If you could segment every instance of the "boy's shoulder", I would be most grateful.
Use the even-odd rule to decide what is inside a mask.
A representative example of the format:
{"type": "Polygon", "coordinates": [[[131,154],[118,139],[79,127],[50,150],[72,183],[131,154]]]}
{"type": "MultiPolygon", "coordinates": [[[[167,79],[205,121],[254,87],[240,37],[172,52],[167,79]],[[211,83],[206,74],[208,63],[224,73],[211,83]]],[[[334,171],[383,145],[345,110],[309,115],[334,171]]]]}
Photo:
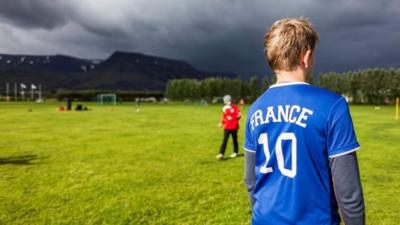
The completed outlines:
{"type": "Polygon", "coordinates": [[[312,97],[321,101],[327,102],[327,103],[331,102],[335,102],[339,99],[343,98],[343,96],[339,94],[329,90],[328,89],[313,85],[305,85],[305,87],[304,88],[308,91],[304,91],[304,95],[308,97],[312,97]]]}
{"type": "Polygon", "coordinates": [[[326,107],[327,108],[331,108],[335,105],[341,100],[346,101],[344,97],[342,95],[321,87],[312,85],[307,85],[308,91],[304,91],[304,95],[307,101],[308,98],[310,102],[313,102],[318,105],[322,105],[326,107]]]}
{"type": "Polygon", "coordinates": [[[325,105],[326,107],[330,107],[334,105],[339,99],[344,99],[342,95],[336,93],[321,87],[316,86],[309,84],[293,85],[287,84],[289,85],[273,85],[257,98],[250,107],[248,111],[249,113],[266,106],[272,104],[277,103],[284,104],[288,102],[295,101],[292,99],[302,99],[302,100],[310,103],[314,102],[319,105],[325,105]]]}

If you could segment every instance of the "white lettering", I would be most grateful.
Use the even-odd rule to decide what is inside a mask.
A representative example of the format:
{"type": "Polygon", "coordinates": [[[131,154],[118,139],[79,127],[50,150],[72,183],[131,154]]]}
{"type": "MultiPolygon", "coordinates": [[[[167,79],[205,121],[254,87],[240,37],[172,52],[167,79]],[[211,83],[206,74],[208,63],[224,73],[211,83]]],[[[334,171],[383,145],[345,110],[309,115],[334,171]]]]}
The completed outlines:
{"type": "Polygon", "coordinates": [[[254,130],[257,126],[262,125],[268,123],[274,123],[281,122],[292,123],[304,128],[308,125],[306,123],[310,115],[311,116],[315,113],[307,108],[296,105],[279,105],[275,108],[272,106],[270,106],[264,111],[260,109],[256,110],[251,116],[250,121],[251,129],[254,130]]]}
{"type": "Polygon", "coordinates": [[[296,124],[304,128],[308,125],[305,123],[308,118],[309,114],[311,116],[313,113],[314,112],[308,109],[303,107],[301,112],[296,122],[296,124]]]}
{"type": "Polygon", "coordinates": [[[257,110],[254,114],[255,126],[258,126],[260,124],[264,124],[264,122],[262,116],[262,112],[261,110],[257,110]]]}
{"type": "Polygon", "coordinates": [[[295,109],[296,110],[298,114],[299,111],[300,113],[301,108],[299,106],[295,105],[291,107],[289,117],[289,122],[294,123],[297,119],[297,117],[293,117],[293,113],[295,109]]]}
{"type": "Polygon", "coordinates": [[[289,107],[290,107],[289,105],[285,105],[285,109],[284,110],[282,105],[278,105],[278,117],[277,122],[282,122],[282,117],[283,119],[283,121],[288,122],[289,120],[289,107]]]}
{"type": "Polygon", "coordinates": [[[265,121],[267,122],[265,123],[267,123],[271,121],[270,118],[272,118],[272,122],[277,122],[277,119],[276,119],[274,114],[273,107],[268,107],[267,109],[267,113],[265,121]]]}

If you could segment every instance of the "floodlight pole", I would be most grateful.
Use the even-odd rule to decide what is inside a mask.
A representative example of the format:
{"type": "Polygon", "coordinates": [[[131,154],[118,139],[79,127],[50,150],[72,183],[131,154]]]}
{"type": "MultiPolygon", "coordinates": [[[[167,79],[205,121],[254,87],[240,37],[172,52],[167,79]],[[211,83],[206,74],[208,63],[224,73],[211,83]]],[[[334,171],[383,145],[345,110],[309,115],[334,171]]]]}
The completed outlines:
{"type": "Polygon", "coordinates": [[[18,84],[14,83],[14,100],[17,101],[18,99],[18,94],[17,85],[18,84]]]}
{"type": "Polygon", "coordinates": [[[25,101],[25,92],[23,88],[21,88],[21,91],[22,101],[25,101]]]}
{"type": "Polygon", "coordinates": [[[32,87],[32,84],[31,86],[31,100],[34,101],[34,91],[32,87]]]}
{"type": "Polygon", "coordinates": [[[6,98],[8,102],[9,100],[9,83],[6,83],[6,98]]]}
{"type": "Polygon", "coordinates": [[[398,120],[399,120],[399,97],[397,97],[396,100],[396,106],[395,119],[398,120]]]}
{"type": "Polygon", "coordinates": [[[42,100],[42,95],[41,84],[39,84],[39,99],[42,100]]]}

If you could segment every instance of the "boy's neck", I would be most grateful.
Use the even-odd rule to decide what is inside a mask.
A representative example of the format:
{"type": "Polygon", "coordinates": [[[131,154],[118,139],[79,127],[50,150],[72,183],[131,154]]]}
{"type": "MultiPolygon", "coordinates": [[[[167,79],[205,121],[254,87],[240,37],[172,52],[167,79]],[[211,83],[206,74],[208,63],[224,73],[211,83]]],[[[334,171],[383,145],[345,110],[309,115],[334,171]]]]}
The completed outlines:
{"type": "Polygon", "coordinates": [[[275,71],[277,80],[276,83],[295,82],[307,82],[307,72],[302,69],[298,67],[296,67],[298,68],[292,71],[284,71],[280,70],[275,71]]]}

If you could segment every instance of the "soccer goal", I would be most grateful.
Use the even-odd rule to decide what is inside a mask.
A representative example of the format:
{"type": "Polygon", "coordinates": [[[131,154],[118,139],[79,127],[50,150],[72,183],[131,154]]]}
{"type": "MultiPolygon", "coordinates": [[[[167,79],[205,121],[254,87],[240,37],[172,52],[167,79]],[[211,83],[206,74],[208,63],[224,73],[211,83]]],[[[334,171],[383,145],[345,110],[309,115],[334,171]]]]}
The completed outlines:
{"type": "Polygon", "coordinates": [[[97,98],[99,103],[102,104],[111,104],[116,105],[117,97],[117,95],[115,94],[110,93],[106,94],[99,94],[97,98]]]}

